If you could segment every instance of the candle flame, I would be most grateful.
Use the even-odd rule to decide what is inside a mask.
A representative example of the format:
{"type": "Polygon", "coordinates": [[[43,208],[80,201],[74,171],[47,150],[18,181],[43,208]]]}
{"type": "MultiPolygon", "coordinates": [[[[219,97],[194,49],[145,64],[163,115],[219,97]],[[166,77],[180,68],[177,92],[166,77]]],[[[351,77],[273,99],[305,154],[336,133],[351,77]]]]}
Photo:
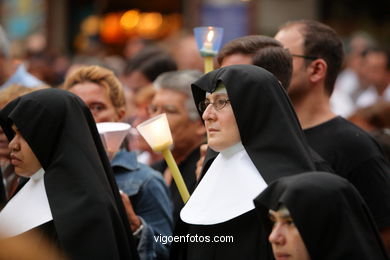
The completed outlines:
{"type": "Polygon", "coordinates": [[[214,31],[212,30],[208,32],[207,36],[207,40],[208,42],[212,42],[214,37],[214,31]]]}

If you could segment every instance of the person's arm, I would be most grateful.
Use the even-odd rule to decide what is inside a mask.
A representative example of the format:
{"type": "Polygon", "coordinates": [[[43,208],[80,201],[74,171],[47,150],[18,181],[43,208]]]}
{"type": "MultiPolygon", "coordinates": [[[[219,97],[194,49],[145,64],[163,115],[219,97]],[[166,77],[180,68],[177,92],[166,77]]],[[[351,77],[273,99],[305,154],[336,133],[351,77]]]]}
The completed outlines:
{"type": "Polygon", "coordinates": [[[138,247],[139,252],[144,251],[149,254],[148,250],[153,249],[153,254],[159,259],[168,259],[170,244],[168,243],[164,244],[154,239],[160,236],[166,237],[172,235],[173,226],[172,215],[173,211],[168,189],[165,184],[164,180],[161,178],[153,177],[143,184],[139,192],[137,206],[135,210],[137,214],[145,223],[138,247]]]}
{"type": "Polygon", "coordinates": [[[134,232],[138,230],[141,226],[142,225],[142,221],[140,219],[136,214],[134,210],[131,202],[128,196],[128,195],[121,191],[120,190],[120,194],[122,199],[123,204],[124,204],[127,215],[130,225],[132,232],[134,232]]]}
{"type": "Polygon", "coordinates": [[[200,149],[200,157],[196,164],[196,180],[199,181],[201,176],[202,169],[208,146],[207,144],[202,144],[199,149],[200,149]]]}
{"type": "Polygon", "coordinates": [[[137,205],[132,205],[131,202],[126,194],[122,194],[122,199],[126,209],[133,233],[138,241],[137,249],[142,259],[155,259],[157,255],[158,259],[168,259],[169,255],[169,243],[161,243],[165,241],[158,242],[155,237],[162,236],[164,237],[172,235],[173,224],[172,223],[172,204],[169,195],[169,191],[166,186],[164,180],[160,177],[152,177],[142,185],[137,195],[137,205]],[[142,225],[142,229],[138,233],[138,229],[142,225]]]}

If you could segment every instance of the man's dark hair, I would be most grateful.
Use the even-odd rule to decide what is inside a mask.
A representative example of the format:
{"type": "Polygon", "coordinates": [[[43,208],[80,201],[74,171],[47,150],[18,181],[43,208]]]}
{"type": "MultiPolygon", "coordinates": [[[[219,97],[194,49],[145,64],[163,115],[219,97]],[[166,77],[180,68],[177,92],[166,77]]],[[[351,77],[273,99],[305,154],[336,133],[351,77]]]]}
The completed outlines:
{"type": "Polygon", "coordinates": [[[248,55],[252,57],[252,64],[263,68],[274,74],[277,79],[282,83],[283,87],[287,89],[291,79],[292,71],[292,59],[290,53],[285,49],[283,47],[281,43],[275,39],[271,37],[260,35],[251,35],[242,37],[233,40],[224,45],[217,58],[220,65],[226,57],[231,55],[238,54],[248,55]]]}
{"type": "Polygon", "coordinates": [[[255,54],[252,59],[253,61],[253,65],[255,65],[263,68],[274,74],[274,75],[281,83],[283,87],[287,90],[291,80],[292,74],[292,57],[288,50],[281,47],[271,46],[259,49],[255,54]]]}
{"type": "MultiPolygon", "coordinates": [[[[328,94],[331,95],[333,91],[336,79],[342,67],[344,56],[343,44],[340,38],[334,30],[330,27],[317,21],[309,20],[299,20],[297,21],[289,22],[281,27],[280,29],[295,26],[299,26],[299,29],[304,39],[304,45],[303,47],[304,51],[303,55],[311,57],[315,57],[323,59],[327,64],[327,71],[325,81],[325,88],[328,94]]],[[[308,65],[314,60],[306,60],[306,65],[308,65]]]]}
{"type": "Polygon", "coordinates": [[[125,70],[125,75],[129,75],[131,73],[135,71],[140,71],[149,81],[153,82],[157,77],[159,75],[164,72],[173,71],[177,70],[177,65],[174,59],[167,53],[163,50],[159,48],[155,47],[146,47],[143,49],[132,58],[128,61],[125,70]]]}

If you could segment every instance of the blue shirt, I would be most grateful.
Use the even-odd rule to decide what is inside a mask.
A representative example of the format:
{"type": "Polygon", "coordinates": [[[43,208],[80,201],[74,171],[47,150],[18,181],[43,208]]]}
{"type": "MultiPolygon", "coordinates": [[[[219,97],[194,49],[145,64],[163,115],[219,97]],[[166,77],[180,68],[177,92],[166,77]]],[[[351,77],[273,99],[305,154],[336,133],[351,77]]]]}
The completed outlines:
{"type": "Polygon", "coordinates": [[[45,83],[44,83],[29,73],[27,71],[24,65],[20,64],[17,68],[15,72],[4,84],[0,86],[0,89],[4,89],[13,84],[18,84],[23,86],[32,88],[45,85],[45,83]]]}
{"type": "Polygon", "coordinates": [[[172,213],[173,211],[168,189],[160,173],[145,165],[138,162],[136,157],[136,153],[124,150],[120,150],[114,157],[111,163],[115,176],[118,187],[130,197],[135,213],[139,216],[144,227],[142,231],[137,249],[141,260],[158,259],[169,259],[169,244],[164,244],[155,241],[154,236],[168,236],[172,235],[173,224],[172,221],[172,213]]]}

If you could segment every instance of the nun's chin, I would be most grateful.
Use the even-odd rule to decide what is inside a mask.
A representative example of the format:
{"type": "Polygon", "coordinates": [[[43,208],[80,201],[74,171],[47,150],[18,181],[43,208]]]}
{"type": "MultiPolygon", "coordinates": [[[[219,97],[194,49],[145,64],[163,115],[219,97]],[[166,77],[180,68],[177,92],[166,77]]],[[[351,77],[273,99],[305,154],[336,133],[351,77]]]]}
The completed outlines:
{"type": "Polygon", "coordinates": [[[233,144],[225,144],[227,143],[223,141],[225,140],[218,140],[221,139],[216,137],[212,137],[208,139],[208,146],[213,150],[217,152],[220,152],[230,147],[233,144]]]}
{"type": "Polygon", "coordinates": [[[239,143],[241,143],[240,140],[233,142],[229,143],[223,142],[219,142],[216,140],[210,140],[209,138],[208,142],[208,146],[213,150],[217,152],[222,152],[228,150],[233,147],[237,145],[239,143]]]}

